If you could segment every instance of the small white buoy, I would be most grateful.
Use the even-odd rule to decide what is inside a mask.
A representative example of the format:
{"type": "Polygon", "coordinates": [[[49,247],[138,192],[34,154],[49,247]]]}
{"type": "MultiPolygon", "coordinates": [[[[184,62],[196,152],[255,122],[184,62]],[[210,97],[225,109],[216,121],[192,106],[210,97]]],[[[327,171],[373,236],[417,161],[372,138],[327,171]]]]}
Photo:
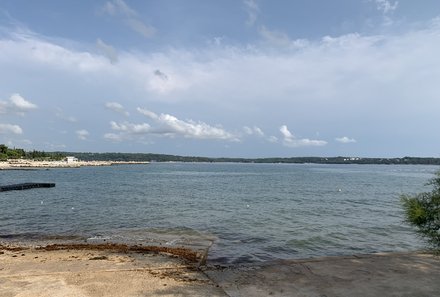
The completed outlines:
{"type": "Polygon", "coordinates": [[[247,204],[247,208],[251,207],[249,206],[251,205],[247,204]]]}
{"type": "Polygon", "coordinates": [[[339,189],[338,188],[338,192],[341,192],[343,190],[339,189]]]}
{"type": "Polygon", "coordinates": [[[41,205],[43,205],[43,203],[45,202],[41,201],[41,205]]]}
{"type": "Polygon", "coordinates": [[[73,207],[70,209],[74,210],[76,208],[73,207]]]}

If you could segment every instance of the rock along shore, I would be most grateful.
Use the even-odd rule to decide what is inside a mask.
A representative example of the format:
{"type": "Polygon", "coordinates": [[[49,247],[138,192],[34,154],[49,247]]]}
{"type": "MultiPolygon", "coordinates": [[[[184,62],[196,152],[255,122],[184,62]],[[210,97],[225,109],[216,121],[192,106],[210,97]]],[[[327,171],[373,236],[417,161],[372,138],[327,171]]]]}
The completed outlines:
{"type": "Polygon", "coordinates": [[[26,169],[49,168],[75,168],[87,166],[110,166],[114,165],[135,164],[147,164],[150,162],[126,161],[77,161],[73,162],[59,161],[39,161],[20,159],[18,160],[9,160],[4,162],[0,162],[0,170],[17,169],[26,169]]]}

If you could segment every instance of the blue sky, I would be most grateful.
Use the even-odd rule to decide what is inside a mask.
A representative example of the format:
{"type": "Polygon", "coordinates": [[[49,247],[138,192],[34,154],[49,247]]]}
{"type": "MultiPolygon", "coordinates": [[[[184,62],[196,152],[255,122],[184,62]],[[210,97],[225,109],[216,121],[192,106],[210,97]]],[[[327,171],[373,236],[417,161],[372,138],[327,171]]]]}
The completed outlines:
{"type": "Polygon", "coordinates": [[[439,116],[440,106],[440,2],[436,0],[297,0],[171,0],[47,1],[0,0],[0,143],[27,149],[105,152],[148,152],[187,155],[239,157],[297,156],[356,156],[367,157],[440,156],[439,116]]]}

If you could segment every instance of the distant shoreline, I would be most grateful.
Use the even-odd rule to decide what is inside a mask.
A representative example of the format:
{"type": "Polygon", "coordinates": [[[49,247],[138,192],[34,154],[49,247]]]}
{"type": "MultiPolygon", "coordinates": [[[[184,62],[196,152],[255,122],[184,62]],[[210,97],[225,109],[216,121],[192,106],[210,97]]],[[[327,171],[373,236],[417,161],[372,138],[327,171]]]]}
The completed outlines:
{"type": "Polygon", "coordinates": [[[440,166],[440,158],[430,157],[413,157],[407,156],[403,157],[383,158],[359,157],[347,156],[325,157],[310,156],[300,157],[273,157],[251,158],[217,157],[186,156],[150,153],[114,153],[108,152],[104,153],[70,152],[53,152],[65,155],[74,156],[80,160],[87,161],[106,161],[110,160],[119,161],[130,161],[169,162],[193,162],[216,163],[265,163],[310,164],[348,164],[371,165],[375,164],[380,165],[435,165],[440,166]]]}
{"type": "Polygon", "coordinates": [[[104,166],[158,163],[231,163],[254,164],[294,164],[349,165],[429,165],[440,166],[440,158],[428,157],[377,158],[347,157],[284,157],[262,158],[219,158],[171,155],[144,153],[70,153],[66,153],[72,156],[63,160],[51,161],[40,161],[29,159],[9,159],[6,161],[0,161],[0,170],[20,169],[59,168],[74,168],[92,166],[104,166]],[[73,158],[75,161],[68,161],[68,158],[73,158]]]}
{"type": "Polygon", "coordinates": [[[77,161],[73,162],[61,161],[40,161],[21,159],[16,160],[9,160],[4,162],[0,162],[0,170],[21,169],[28,169],[51,168],[74,168],[94,166],[111,166],[115,165],[138,164],[148,164],[148,161],[77,161]]]}

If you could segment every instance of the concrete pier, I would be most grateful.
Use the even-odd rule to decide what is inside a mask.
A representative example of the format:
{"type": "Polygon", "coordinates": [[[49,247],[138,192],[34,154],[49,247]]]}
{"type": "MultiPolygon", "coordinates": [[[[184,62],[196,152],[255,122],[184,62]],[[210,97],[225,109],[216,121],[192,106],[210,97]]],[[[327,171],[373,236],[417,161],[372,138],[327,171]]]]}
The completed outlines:
{"type": "Polygon", "coordinates": [[[17,184],[0,186],[0,192],[7,191],[20,190],[24,190],[36,188],[48,188],[55,187],[55,183],[19,183],[21,184],[17,184]]]}

